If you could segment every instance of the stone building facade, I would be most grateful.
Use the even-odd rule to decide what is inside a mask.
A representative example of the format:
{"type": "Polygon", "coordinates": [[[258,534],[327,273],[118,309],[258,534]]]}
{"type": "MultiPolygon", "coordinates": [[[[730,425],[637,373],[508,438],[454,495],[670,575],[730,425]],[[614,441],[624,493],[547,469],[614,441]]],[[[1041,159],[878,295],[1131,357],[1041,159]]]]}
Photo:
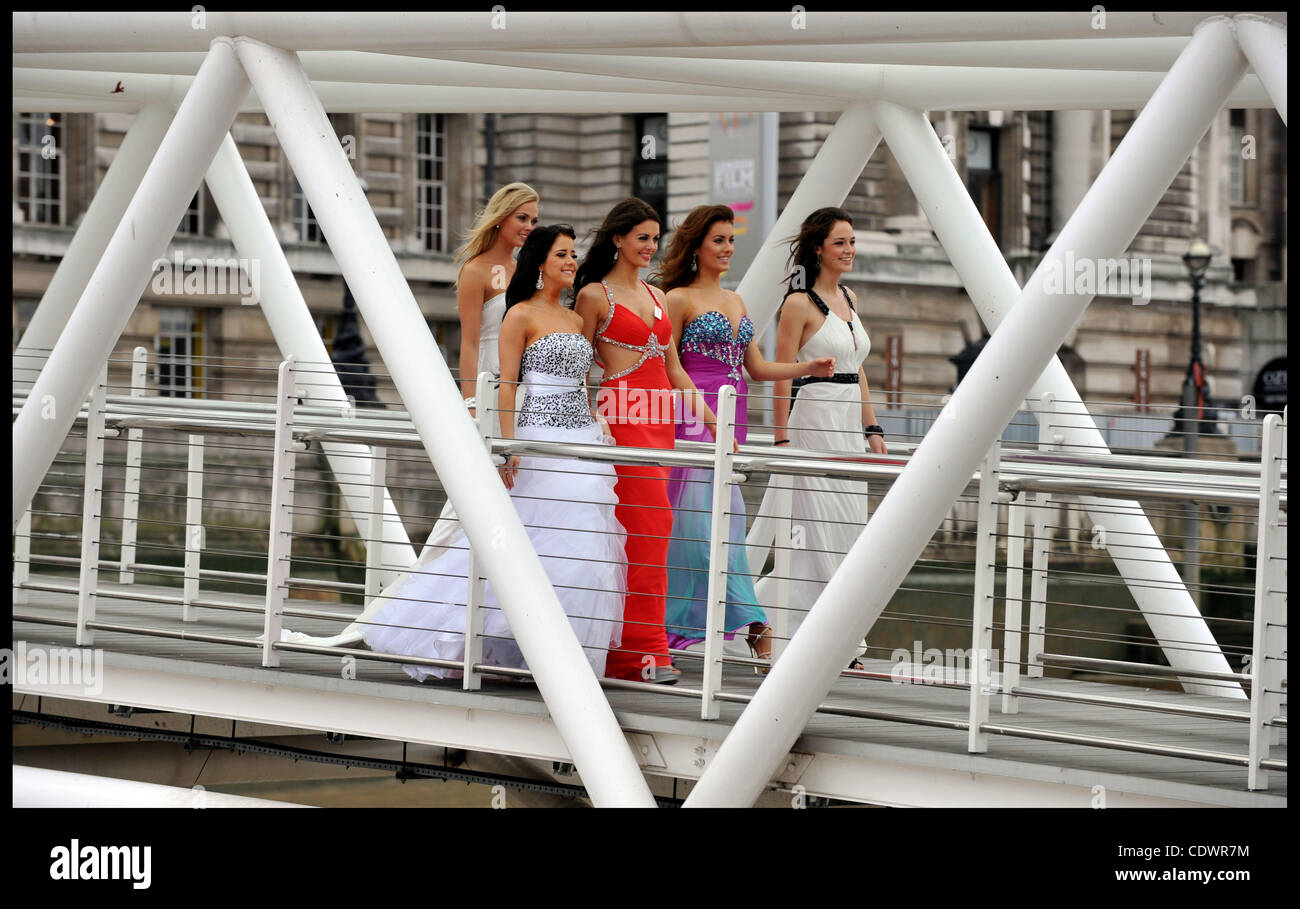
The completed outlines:
{"type": "MultiPolygon", "coordinates": [[[[710,202],[708,114],[332,115],[332,123],[365,183],[373,207],[447,362],[454,367],[459,343],[451,255],[489,189],[513,180],[527,181],[542,193],[542,222],[568,221],[584,236],[616,201],[634,192],[661,192],[669,229],[694,205],[710,202]],[[661,136],[667,159],[649,167],[638,152],[645,134],[661,136]]],[[[1193,237],[1202,236],[1217,250],[1202,297],[1203,352],[1216,401],[1239,401],[1263,363],[1285,353],[1286,219],[1286,130],[1273,110],[1224,110],[1126,253],[1151,260],[1151,302],[1099,295],[1061,351],[1086,401],[1133,403],[1138,350],[1148,351],[1152,404],[1176,403],[1189,356],[1190,284],[1180,257],[1193,237]]],[[[884,389],[887,339],[901,338],[903,400],[944,395],[957,380],[951,357],[981,336],[981,323],[886,145],[881,143],[845,203],[858,231],[860,257],[852,278],[874,346],[866,371],[874,389],[884,389]]],[[[1024,282],[1128,128],[1135,111],[931,112],[931,118],[1019,281],[1024,282]]],[[[110,114],[14,114],[13,329],[16,344],[133,116],[110,114]],[[54,158],[38,157],[47,143],[58,148],[54,158]]],[[[215,396],[257,393],[251,378],[273,376],[279,354],[258,306],[241,306],[237,294],[161,293],[150,287],[129,322],[114,354],[112,384],[125,384],[131,349],[139,345],[177,361],[168,375],[155,365],[151,377],[176,393],[215,396]],[[203,356],[203,366],[186,367],[177,352],[203,356]]],[[[264,115],[241,114],[232,132],[329,348],[343,301],[343,282],[264,115]]],[[[834,112],[779,115],[778,208],[786,203],[835,120],[834,112]]],[[[169,251],[169,258],[229,259],[236,255],[209,193],[201,188],[169,251]]],[[[376,351],[369,349],[385,401],[397,401],[376,351]]]]}

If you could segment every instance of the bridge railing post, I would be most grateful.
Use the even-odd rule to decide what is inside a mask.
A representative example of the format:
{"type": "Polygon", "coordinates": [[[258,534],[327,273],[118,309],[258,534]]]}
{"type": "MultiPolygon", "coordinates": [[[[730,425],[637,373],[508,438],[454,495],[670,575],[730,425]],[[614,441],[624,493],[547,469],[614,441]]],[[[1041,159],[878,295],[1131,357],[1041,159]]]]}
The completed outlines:
{"type": "Polygon", "coordinates": [[[969,717],[968,752],[987,752],[987,734],[980,727],[988,721],[990,695],[994,684],[992,654],[996,560],[996,544],[998,529],[998,483],[1001,440],[994,440],[980,467],[977,519],[971,653],[966,665],[969,684],[969,717]]]}
{"type": "Polygon", "coordinates": [[[724,650],[725,612],[728,584],[729,537],[731,524],[729,511],[732,499],[733,443],[735,436],[736,393],[733,386],[722,385],[717,398],[714,455],[712,474],[709,553],[709,570],[704,635],[704,658],[701,712],[701,719],[719,719],[720,703],[714,695],[721,689],[724,650]]]}
{"type": "Polygon", "coordinates": [[[201,434],[188,434],[187,490],[186,503],[186,526],[184,548],[184,572],[182,605],[183,621],[188,622],[195,621],[194,602],[199,596],[201,554],[204,546],[204,528],[202,520],[203,484],[205,437],[201,434]]]}
{"type": "MultiPolygon", "coordinates": [[[[1045,650],[1045,615],[1050,548],[1053,531],[1052,501],[1050,492],[1040,491],[1033,498],[1033,505],[1029,516],[1032,520],[1034,531],[1031,558],[1031,576],[1025,676],[1032,678],[1042,678],[1044,669],[1041,656],[1045,650]]],[[[1051,414],[1055,401],[1054,396],[1049,392],[1042,395],[1040,402],[1042,412],[1039,416],[1039,451],[1052,451],[1061,449],[1056,436],[1052,431],[1051,414]]]]}
{"type": "MultiPolygon", "coordinates": [[[[136,561],[142,454],[143,429],[133,428],[127,431],[127,440],[124,475],[120,559],[118,580],[120,584],[134,583],[134,571],[131,567],[136,561]]],[[[133,351],[130,395],[134,398],[145,397],[147,382],[148,350],[138,345],[133,351]]]]}
{"type": "Polygon", "coordinates": [[[1269,789],[1268,772],[1259,763],[1269,757],[1271,746],[1279,743],[1279,728],[1271,721],[1280,714],[1285,677],[1287,629],[1286,580],[1286,547],[1287,525],[1280,512],[1281,472],[1286,457],[1286,422],[1274,413],[1264,419],[1261,446],[1260,500],[1258,518],[1253,633],[1250,671],[1251,679],[1248,790],[1269,789]]]}
{"type": "MultiPolygon", "coordinates": [[[[484,617],[482,604],[485,597],[485,578],[480,570],[478,557],[467,535],[464,542],[470,547],[467,577],[469,581],[467,590],[464,663],[462,690],[479,690],[482,686],[482,673],[473,668],[482,663],[484,617]]],[[[493,417],[497,410],[497,403],[494,397],[496,383],[492,374],[485,371],[477,375],[475,397],[476,405],[475,409],[477,429],[490,456],[493,424],[493,417]]],[[[517,427],[519,414],[515,413],[514,423],[517,427]]]]}
{"type": "Polygon", "coordinates": [[[384,496],[387,486],[387,447],[372,445],[370,449],[369,498],[369,509],[366,532],[366,563],[364,585],[364,595],[368,602],[379,595],[383,587],[381,571],[384,548],[382,544],[384,538],[384,496]]]}
{"type": "Polygon", "coordinates": [[[274,440],[265,604],[262,666],[268,667],[280,666],[280,652],[274,647],[280,640],[284,609],[288,594],[287,583],[290,565],[293,523],[293,507],[297,442],[293,439],[293,409],[297,399],[295,372],[295,357],[291,356],[279,365],[276,398],[276,420],[274,440]]]}
{"type": "Polygon", "coordinates": [[[14,605],[26,604],[28,600],[28,593],[24,585],[30,580],[31,551],[32,509],[29,505],[15,530],[13,571],[12,580],[12,601],[14,605]]]}
{"type": "Polygon", "coordinates": [[[102,507],[107,367],[106,362],[92,388],[87,413],[83,494],[83,516],[78,593],[76,640],[78,647],[93,644],[94,631],[86,626],[95,621],[102,507]]]}
{"type": "Polygon", "coordinates": [[[1021,634],[1026,515],[1025,493],[1020,492],[1007,504],[1007,541],[1004,588],[1004,622],[1001,679],[1004,692],[1001,703],[1001,712],[1005,714],[1018,714],[1019,698],[1005,692],[1019,685],[1021,670],[1021,634]]]}

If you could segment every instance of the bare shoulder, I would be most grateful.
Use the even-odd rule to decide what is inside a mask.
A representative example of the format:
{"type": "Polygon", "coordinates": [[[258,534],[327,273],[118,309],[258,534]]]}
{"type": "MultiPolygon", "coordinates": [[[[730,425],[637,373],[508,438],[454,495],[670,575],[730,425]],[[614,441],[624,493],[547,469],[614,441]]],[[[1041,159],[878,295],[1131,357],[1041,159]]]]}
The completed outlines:
{"type": "Polygon", "coordinates": [[[851,302],[852,302],[855,308],[857,304],[858,300],[856,293],[847,285],[841,285],[847,293],[851,302]]]}
{"type": "Polygon", "coordinates": [[[734,302],[739,308],[742,313],[747,313],[747,309],[743,297],[735,291],[727,290],[726,293],[728,300],[734,302]]]}
{"type": "Polygon", "coordinates": [[[532,311],[532,307],[526,304],[519,304],[511,307],[506,311],[502,324],[502,333],[513,332],[526,334],[535,320],[532,311]]]}
{"type": "Polygon", "coordinates": [[[780,307],[782,319],[789,318],[805,319],[813,307],[810,297],[804,292],[794,292],[785,297],[780,307]]]}
{"type": "Polygon", "coordinates": [[[607,303],[603,289],[598,282],[591,282],[584,286],[578,293],[575,300],[575,310],[589,309],[597,313],[604,313],[607,303]]]}
{"type": "Polygon", "coordinates": [[[690,313],[692,302],[692,293],[687,287],[676,287],[666,292],[663,299],[666,306],[671,310],[686,313],[690,313]]]}

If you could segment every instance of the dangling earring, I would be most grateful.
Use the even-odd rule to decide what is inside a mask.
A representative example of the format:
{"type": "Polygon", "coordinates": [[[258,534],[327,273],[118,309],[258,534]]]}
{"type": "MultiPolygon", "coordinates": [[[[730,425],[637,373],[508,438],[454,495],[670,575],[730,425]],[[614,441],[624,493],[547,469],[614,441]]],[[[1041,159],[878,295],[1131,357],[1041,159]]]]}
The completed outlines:
{"type": "Polygon", "coordinates": [[[693,253],[692,258],[690,269],[693,273],[697,271],[697,259],[696,254],[693,253]]]}
{"type": "Polygon", "coordinates": [[[618,249],[616,248],[613,258],[613,262],[617,262],[619,253],[618,249]]]}
{"type": "Polygon", "coordinates": [[[544,285],[542,273],[542,269],[539,268],[539,272],[535,287],[538,290],[544,289],[544,285]]]}

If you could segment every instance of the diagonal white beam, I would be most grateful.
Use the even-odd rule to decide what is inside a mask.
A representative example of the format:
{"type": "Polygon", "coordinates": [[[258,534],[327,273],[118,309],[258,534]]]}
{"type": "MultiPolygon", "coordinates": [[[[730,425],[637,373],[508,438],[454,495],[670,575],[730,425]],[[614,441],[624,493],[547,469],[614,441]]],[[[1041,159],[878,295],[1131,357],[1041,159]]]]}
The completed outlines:
{"type": "Polygon", "coordinates": [[[654,801],[637,763],[499,477],[493,467],[391,249],[296,55],[246,38],[236,38],[239,56],[268,112],[269,119],[350,287],[436,470],[443,481],[545,701],[597,806],[654,806],[654,801]]]}
{"type": "MultiPolygon", "coordinates": [[[[880,101],[872,109],[892,153],[989,331],[995,332],[1022,292],[926,116],[880,101]]],[[[1173,667],[1223,673],[1232,671],[1143,510],[1136,501],[1081,497],[1095,525],[1106,528],[1107,549],[1173,667]]],[[[1064,444],[1085,455],[1110,451],[1062,364],[1055,355],[1029,391],[1029,405],[1038,412],[1044,395],[1050,394],[1053,400],[1045,418],[1065,436],[1064,444]]],[[[1245,697],[1238,685],[1233,693],[1219,686],[1206,686],[1189,679],[1183,683],[1190,693],[1245,697]]]]}
{"type": "MultiPolygon", "coordinates": [[[[233,138],[227,134],[207,173],[207,183],[238,254],[258,269],[259,285],[254,291],[283,359],[294,355],[300,364],[309,364],[314,379],[302,386],[304,396],[314,404],[348,407],[347,396],[233,138]]],[[[367,445],[325,442],[321,445],[339,486],[346,507],[363,538],[369,525],[370,487],[363,482],[371,473],[371,450],[367,445]]],[[[415,554],[387,487],[383,491],[383,541],[366,540],[367,549],[377,544],[382,548],[380,564],[402,569],[413,562],[415,554]]],[[[384,586],[392,579],[391,570],[385,573],[384,586]]]]}
{"type": "Polygon", "coordinates": [[[745,302],[757,335],[761,335],[775,315],[782,301],[783,279],[788,272],[789,240],[797,234],[803,219],[821,207],[842,205],[880,142],[881,134],[872,117],[869,103],[857,102],[844,108],[743,277],[737,290],[745,302]]]}
{"type": "Polygon", "coordinates": [[[13,425],[13,522],[16,526],[72,426],[94,380],[103,367],[152,275],[152,263],[165,254],[166,248],[249,87],[228,39],[214,40],[208,56],[185,97],[91,277],[71,317],[13,425]]]}
{"type": "Polygon", "coordinates": [[[1287,29],[1270,19],[1253,15],[1240,15],[1232,18],[1239,45],[1262,82],[1283,122],[1287,124],[1287,29]]]}
{"type": "Polygon", "coordinates": [[[1062,267],[1067,250],[1077,258],[1115,258],[1127,248],[1244,73],[1247,66],[1224,16],[1204,22],[1137,119],[977,360],[871,519],[687,800],[692,807],[749,805],[757,797],[850,657],[857,642],[878,617],[985,454],[1093,298],[1091,293],[1052,293],[1048,275],[1062,267]]]}
{"type": "Polygon", "coordinates": [[[151,105],[141,110],[127,131],[102,182],[96,191],[14,353],[12,378],[15,387],[31,387],[74,310],[157,150],[173,117],[173,109],[160,105],[151,105]]]}

